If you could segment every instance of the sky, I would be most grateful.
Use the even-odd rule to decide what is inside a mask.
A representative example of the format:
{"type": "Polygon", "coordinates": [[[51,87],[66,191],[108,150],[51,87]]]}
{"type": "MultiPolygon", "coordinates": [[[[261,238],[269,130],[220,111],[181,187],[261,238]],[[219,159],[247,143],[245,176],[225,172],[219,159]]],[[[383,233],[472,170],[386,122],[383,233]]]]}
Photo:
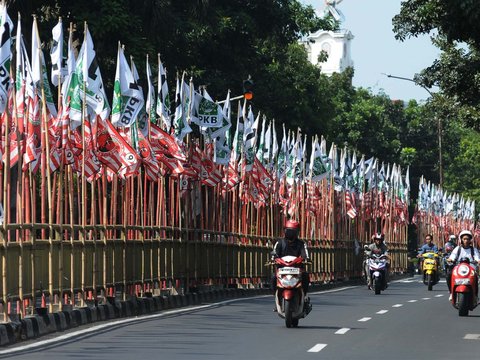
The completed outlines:
{"type": "MultiPolygon", "coordinates": [[[[439,54],[439,50],[432,45],[429,36],[408,39],[403,42],[395,40],[392,28],[392,18],[400,12],[400,5],[402,0],[343,0],[335,7],[343,13],[345,19],[340,28],[350,30],[354,37],[351,44],[351,54],[354,64],[355,74],[353,80],[353,86],[370,89],[373,94],[377,94],[382,91],[394,100],[406,100],[415,99],[419,101],[425,101],[430,95],[426,90],[410,81],[389,78],[381,73],[407,78],[412,78],[418,72],[432,64],[439,54]]],[[[323,11],[325,4],[325,0],[300,0],[303,4],[311,5],[316,9],[323,11]]]]}

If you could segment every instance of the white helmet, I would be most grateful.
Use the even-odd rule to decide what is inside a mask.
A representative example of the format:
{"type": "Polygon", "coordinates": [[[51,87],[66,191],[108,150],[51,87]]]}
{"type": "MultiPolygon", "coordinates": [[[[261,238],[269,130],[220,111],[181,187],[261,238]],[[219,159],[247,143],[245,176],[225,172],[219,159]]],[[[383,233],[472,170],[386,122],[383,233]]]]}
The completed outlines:
{"type": "Polygon", "coordinates": [[[473,235],[471,231],[467,230],[464,230],[460,232],[459,237],[461,240],[462,236],[466,235],[470,237],[470,239],[473,239],[473,235]]]}

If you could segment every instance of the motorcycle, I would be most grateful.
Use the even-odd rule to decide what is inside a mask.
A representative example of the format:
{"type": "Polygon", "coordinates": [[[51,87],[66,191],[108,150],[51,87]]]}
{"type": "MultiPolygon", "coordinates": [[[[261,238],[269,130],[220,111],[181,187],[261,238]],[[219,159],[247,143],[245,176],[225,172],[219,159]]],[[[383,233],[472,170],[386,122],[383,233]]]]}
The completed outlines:
{"type": "Polygon", "coordinates": [[[449,258],[451,253],[444,253],[442,256],[441,264],[444,275],[447,276],[452,271],[454,266],[453,265],[448,263],[447,259],[449,258]]]}
{"type": "Polygon", "coordinates": [[[377,296],[380,292],[386,289],[387,285],[386,276],[388,260],[388,256],[383,254],[379,255],[372,253],[367,260],[367,264],[369,271],[370,281],[371,287],[374,291],[377,296]]]}
{"type": "Polygon", "coordinates": [[[478,304],[478,286],[477,263],[472,261],[472,264],[468,258],[461,258],[458,263],[453,269],[451,281],[452,297],[452,305],[458,310],[459,316],[468,316],[468,312],[473,310],[478,304]]]}
{"type": "Polygon", "coordinates": [[[300,319],[308,315],[312,308],[311,304],[306,299],[302,286],[302,274],[306,263],[302,257],[288,256],[274,259],[272,262],[267,263],[267,265],[275,265],[276,269],[276,284],[275,299],[277,314],[281,317],[285,319],[285,324],[287,328],[293,327],[297,327],[300,319]]]}
{"type": "Polygon", "coordinates": [[[438,283],[439,279],[438,266],[438,260],[439,254],[432,252],[426,252],[421,255],[423,259],[422,265],[423,281],[424,284],[427,285],[429,291],[431,291],[434,285],[438,283]]]}

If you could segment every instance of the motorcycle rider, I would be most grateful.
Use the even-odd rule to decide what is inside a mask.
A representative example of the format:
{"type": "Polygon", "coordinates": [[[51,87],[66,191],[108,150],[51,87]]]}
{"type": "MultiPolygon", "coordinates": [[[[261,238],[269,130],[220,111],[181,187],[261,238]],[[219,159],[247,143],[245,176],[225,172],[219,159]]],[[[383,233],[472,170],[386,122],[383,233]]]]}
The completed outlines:
{"type": "MultiPolygon", "coordinates": [[[[455,247],[447,260],[450,263],[456,264],[459,259],[464,258],[468,258],[470,261],[470,263],[476,262],[480,262],[480,255],[478,250],[473,246],[472,242],[473,238],[473,234],[468,230],[462,230],[459,235],[459,237],[461,244],[455,247]]],[[[452,301],[452,295],[450,292],[449,300],[452,301]]],[[[477,289],[478,292],[478,286],[477,289]]]]}
{"type": "MultiPolygon", "coordinates": [[[[368,258],[372,253],[378,255],[386,255],[388,258],[388,249],[384,242],[384,234],[377,233],[371,236],[372,242],[370,245],[365,245],[365,254],[368,258]]],[[[368,288],[371,289],[371,280],[369,274],[369,268],[368,263],[366,260],[364,263],[364,270],[366,275],[368,288]]],[[[388,287],[389,275],[389,263],[387,263],[387,270],[385,276],[386,288],[388,287]]]]}
{"type": "Polygon", "coordinates": [[[422,272],[423,266],[423,259],[424,259],[421,255],[427,252],[431,252],[438,253],[438,248],[433,242],[433,235],[428,233],[425,237],[425,243],[420,249],[417,256],[420,259],[419,264],[419,271],[422,272]]]}
{"type": "Polygon", "coordinates": [[[456,236],[452,234],[452,235],[449,236],[449,239],[447,243],[445,243],[444,250],[444,256],[445,264],[444,262],[445,269],[445,273],[447,285],[450,293],[451,291],[451,271],[453,268],[448,262],[447,260],[456,246],[457,240],[456,241],[456,236]]]}
{"type": "Polygon", "coordinates": [[[449,236],[449,239],[447,243],[445,243],[445,249],[447,249],[447,247],[451,247],[452,249],[456,247],[457,245],[457,237],[453,234],[449,236]]]}
{"type": "MultiPolygon", "coordinates": [[[[278,257],[291,256],[297,257],[301,256],[305,261],[309,261],[309,254],[305,242],[299,239],[300,224],[295,220],[288,220],[285,224],[284,233],[285,237],[277,241],[272,252],[272,260],[278,257]]],[[[310,300],[307,295],[309,286],[309,276],[308,272],[304,270],[302,273],[302,286],[305,296],[305,303],[309,304],[310,300]]],[[[275,293],[276,285],[276,276],[274,273],[272,280],[272,287],[275,293]]]]}

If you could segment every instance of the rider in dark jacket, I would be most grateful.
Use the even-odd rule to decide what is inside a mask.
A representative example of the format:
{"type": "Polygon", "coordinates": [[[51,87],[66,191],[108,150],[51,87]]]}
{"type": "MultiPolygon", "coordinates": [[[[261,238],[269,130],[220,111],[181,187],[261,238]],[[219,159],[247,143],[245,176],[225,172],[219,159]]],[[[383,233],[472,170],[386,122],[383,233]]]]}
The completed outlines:
{"type": "MultiPolygon", "coordinates": [[[[375,233],[377,234],[372,235],[372,243],[365,246],[365,254],[367,258],[373,254],[377,255],[384,255],[388,256],[388,249],[384,242],[384,234],[380,233],[375,233]]],[[[368,288],[371,289],[371,279],[369,275],[370,271],[369,270],[368,262],[366,260],[364,263],[364,269],[368,288]]],[[[385,276],[386,282],[388,288],[389,274],[389,264],[388,262],[385,276]]]]}
{"type": "MultiPolygon", "coordinates": [[[[285,225],[285,237],[276,241],[272,254],[272,259],[279,257],[289,256],[288,255],[297,257],[301,256],[307,262],[309,258],[307,247],[304,241],[300,240],[298,237],[300,229],[300,224],[294,220],[288,220],[285,225]]],[[[303,270],[302,277],[302,285],[305,295],[307,294],[309,285],[309,273],[303,270]]],[[[272,287],[275,292],[276,286],[276,277],[274,273],[272,280],[272,287]]]]}

